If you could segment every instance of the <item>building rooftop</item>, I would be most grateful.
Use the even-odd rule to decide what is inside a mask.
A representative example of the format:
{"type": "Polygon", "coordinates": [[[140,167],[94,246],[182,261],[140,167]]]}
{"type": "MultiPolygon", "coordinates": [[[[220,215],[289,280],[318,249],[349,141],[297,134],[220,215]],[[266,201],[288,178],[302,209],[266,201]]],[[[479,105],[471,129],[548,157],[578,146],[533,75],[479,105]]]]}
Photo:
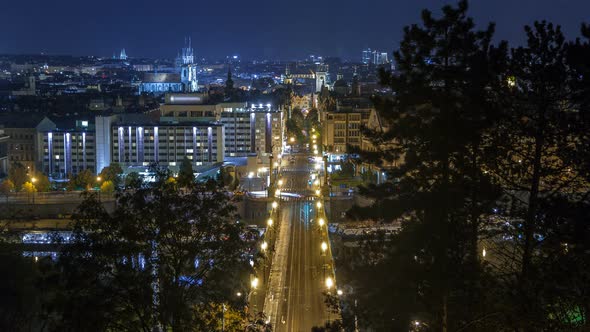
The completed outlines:
{"type": "Polygon", "coordinates": [[[181,81],[180,74],[176,73],[144,73],[143,83],[180,83],[181,81]]]}

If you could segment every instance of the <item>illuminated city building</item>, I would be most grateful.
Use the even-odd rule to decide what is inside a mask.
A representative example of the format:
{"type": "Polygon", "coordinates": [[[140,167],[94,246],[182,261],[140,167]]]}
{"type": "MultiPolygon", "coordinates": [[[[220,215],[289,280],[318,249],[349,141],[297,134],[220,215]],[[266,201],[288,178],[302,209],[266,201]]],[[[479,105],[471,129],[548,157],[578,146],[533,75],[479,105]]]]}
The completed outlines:
{"type": "Polygon", "coordinates": [[[315,92],[321,92],[323,87],[329,87],[329,74],[325,65],[320,65],[315,73],[315,78],[316,82],[315,85],[316,87],[315,92]]]}
{"type": "Polygon", "coordinates": [[[261,158],[265,158],[261,162],[265,162],[271,152],[278,154],[282,145],[283,135],[283,113],[269,104],[226,103],[208,104],[206,95],[200,94],[166,94],[166,103],[160,106],[161,122],[216,121],[224,126],[225,148],[225,155],[231,157],[242,157],[255,153],[261,158]]]}
{"type": "Polygon", "coordinates": [[[42,116],[33,114],[25,116],[17,114],[8,114],[0,117],[0,126],[5,136],[6,148],[7,170],[15,163],[20,163],[28,169],[33,171],[37,169],[36,156],[37,146],[37,126],[43,123],[51,122],[46,118],[42,116]]]}
{"type": "Polygon", "coordinates": [[[87,120],[62,119],[53,123],[47,122],[38,126],[37,138],[39,149],[37,150],[38,158],[42,172],[49,175],[52,178],[67,178],[85,169],[95,170],[96,166],[95,141],[95,134],[92,121],[87,120]]]}
{"type": "Polygon", "coordinates": [[[362,55],[361,62],[366,65],[368,65],[371,63],[373,51],[369,48],[368,48],[362,51],[362,55]]]}
{"type": "Polygon", "coordinates": [[[185,45],[181,50],[181,54],[177,59],[177,67],[174,72],[169,73],[165,72],[160,73],[156,72],[152,73],[145,73],[142,81],[139,85],[139,94],[145,93],[162,94],[172,92],[195,92],[198,90],[197,67],[194,61],[194,50],[192,47],[190,38],[185,39],[185,45]]]}
{"type": "Polygon", "coordinates": [[[126,50],[123,48],[120,53],[119,59],[122,60],[127,60],[128,58],[127,53],[126,55],[126,50]]]}

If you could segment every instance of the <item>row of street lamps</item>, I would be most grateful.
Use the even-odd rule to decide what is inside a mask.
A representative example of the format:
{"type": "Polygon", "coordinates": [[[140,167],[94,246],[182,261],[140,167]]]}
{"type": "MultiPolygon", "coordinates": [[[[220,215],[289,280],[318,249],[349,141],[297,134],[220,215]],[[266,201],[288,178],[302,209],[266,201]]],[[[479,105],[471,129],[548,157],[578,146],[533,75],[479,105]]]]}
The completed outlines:
{"type": "MultiPolygon", "coordinates": [[[[336,287],[334,278],[331,273],[327,277],[326,268],[327,270],[326,258],[329,247],[328,242],[328,235],[326,222],[324,218],[324,213],[321,212],[323,205],[321,201],[322,199],[321,183],[319,179],[319,174],[312,173],[310,179],[315,190],[315,195],[317,196],[317,200],[315,204],[316,210],[316,219],[317,221],[321,239],[320,247],[322,259],[322,266],[324,285],[328,294],[330,295],[333,289],[336,287]]],[[[336,295],[340,296],[343,294],[342,290],[338,289],[336,291],[336,295]]],[[[316,145],[314,143],[314,153],[318,154],[316,145]]],[[[329,313],[328,315],[328,321],[330,321],[329,313]]]]}
{"type": "MultiPolygon", "coordinates": [[[[274,227],[275,223],[273,217],[280,221],[279,201],[273,200],[271,204],[271,209],[269,212],[269,216],[266,223],[267,227],[264,238],[260,245],[260,249],[263,257],[262,268],[260,272],[262,276],[262,280],[260,280],[258,276],[254,275],[251,277],[250,284],[250,289],[246,296],[246,303],[250,304],[251,296],[256,294],[257,289],[263,284],[269,281],[265,280],[267,264],[267,255],[273,251],[273,246],[270,244],[275,242],[274,235],[275,237],[274,227]]],[[[278,186],[274,193],[275,197],[281,199],[281,191],[280,189],[283,183],[282,179],[277,181],[278,186]]],[[[240,297],[244,294],[237,292],[236,296],[240,297]]],[[[251,267],[254,267],[254,261],[250,260],[251,267]]]]}

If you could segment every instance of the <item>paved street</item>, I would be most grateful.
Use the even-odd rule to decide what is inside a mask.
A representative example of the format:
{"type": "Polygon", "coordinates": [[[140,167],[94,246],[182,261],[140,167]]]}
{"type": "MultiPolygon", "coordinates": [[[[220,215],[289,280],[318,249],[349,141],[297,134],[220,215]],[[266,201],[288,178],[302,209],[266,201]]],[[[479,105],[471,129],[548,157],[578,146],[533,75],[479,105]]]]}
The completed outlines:
{"type": "MultiPolygon", "coordinates": [[[[308,183],[310,171],[314,166],[309,164],[307,156],[303,155],[297,157],[294,165],[285,160],[286,167],[282,169],[283,193],[289,192],[308,196],[297,198],[290,196],[281,202],[281,229],[277,245],[276,257],[270,282],[270,291],[265,304],[265,312],[270,318],[276,332],[289,332],[310,331],[313,326],[319,326],[329,319],[335,319],[334,315],[330,315],[324,303],[325,298],[323,294],[326,290],[326,277],[332,277],[331,258],[331,251],[327,250],[322,254],[321,243],[325,241],[328,245],[326,226],[319,227],[318,220],[317,198],[309,195],[312,191],[308,183]]],[[[330,290],[335,293],[335,286],[330,290]]]]}

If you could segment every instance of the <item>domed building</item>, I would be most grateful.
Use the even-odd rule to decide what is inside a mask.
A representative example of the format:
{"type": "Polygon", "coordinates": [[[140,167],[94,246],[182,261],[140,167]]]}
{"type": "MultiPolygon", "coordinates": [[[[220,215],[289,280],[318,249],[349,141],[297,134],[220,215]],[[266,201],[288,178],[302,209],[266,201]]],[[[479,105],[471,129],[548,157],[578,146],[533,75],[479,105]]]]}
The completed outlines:
{"type": "Polygon", "coordinates": [[[337,79],[334,83],[333,87],[333,91],[338,95],[343,96],[348,94],[349,92],[349,87],[348,83],[344,80],[342,75],[338,73],[337,78],[337,79]]]}

